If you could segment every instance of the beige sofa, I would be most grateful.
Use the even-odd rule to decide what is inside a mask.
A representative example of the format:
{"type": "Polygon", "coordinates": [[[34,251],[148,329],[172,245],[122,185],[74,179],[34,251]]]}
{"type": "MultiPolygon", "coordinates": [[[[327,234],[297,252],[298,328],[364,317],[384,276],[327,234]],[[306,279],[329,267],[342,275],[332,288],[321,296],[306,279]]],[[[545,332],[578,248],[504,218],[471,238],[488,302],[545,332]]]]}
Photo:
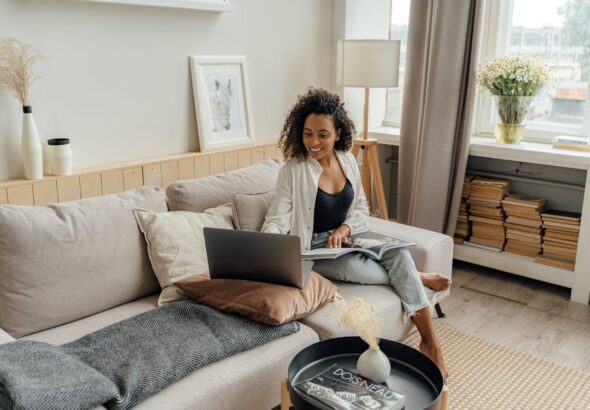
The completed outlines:
{"type": "MultiPolygon", "coordinates": [[[[201,212],[208,208],[230,202],[235,192],[259,193],[274,188],[280,161],[271,159],[244,169],[193,180],[177,182],[169,187],[166,194],[160,187],[146,187],[121,194],[40,207],[0,206],[0,344],[18,339],[63,344],[113,323],[157,307],[159,287],[150,265],[143,238],[131,211],[137,207],[163,213],[168,209],[201,212]]],[[[140,403],[138,409],[267,409],[276,406],[280,400],[279,381],[286,376],[289,362],[298,351],[321,339],[352,334],[337,326],[329,305],[303,320],[299,332],[201,368],[140,403]]],[[[414,241],[419,244],[411,250],[418,268],[424,271],[436,271],[451,276],[452,240],[447,236],[371,217],[371,229],[414,241]]],[[[389,287],[337,283],[345,298],[360,296],[376,304],[385,324],[381,336],[398,341],[410,331],[410,325],[402,321],[401,302],[389,287]]],[[[433,304],[444,298],[449,292],[436,293],[428,292],[433,304]]]]}

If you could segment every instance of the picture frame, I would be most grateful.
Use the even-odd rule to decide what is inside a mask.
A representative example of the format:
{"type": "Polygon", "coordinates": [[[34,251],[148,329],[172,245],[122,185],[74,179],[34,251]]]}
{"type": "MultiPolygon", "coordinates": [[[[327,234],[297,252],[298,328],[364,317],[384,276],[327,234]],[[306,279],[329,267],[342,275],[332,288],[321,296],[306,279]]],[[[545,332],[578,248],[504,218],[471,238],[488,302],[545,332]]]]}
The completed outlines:
{"type": "Polygon", "coordinates": [[[203,152],[254,143],[254,137],[247,69],[246,58],[242,56],[189,56],[200,150],[203,152]]]}

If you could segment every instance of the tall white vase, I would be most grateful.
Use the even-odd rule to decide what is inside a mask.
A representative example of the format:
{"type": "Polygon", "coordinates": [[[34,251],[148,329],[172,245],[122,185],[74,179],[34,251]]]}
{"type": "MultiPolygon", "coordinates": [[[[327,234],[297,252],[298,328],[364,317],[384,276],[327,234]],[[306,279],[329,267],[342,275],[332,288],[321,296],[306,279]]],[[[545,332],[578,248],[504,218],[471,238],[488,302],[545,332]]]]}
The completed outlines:
{"type": "Polygon", "coordinates": [[[24,166],[26,179],[43,179],[43,160],[42,145],[40,140],[30,105],[23,108],[23,118],[21,142],[21,153],[24,166]]]}

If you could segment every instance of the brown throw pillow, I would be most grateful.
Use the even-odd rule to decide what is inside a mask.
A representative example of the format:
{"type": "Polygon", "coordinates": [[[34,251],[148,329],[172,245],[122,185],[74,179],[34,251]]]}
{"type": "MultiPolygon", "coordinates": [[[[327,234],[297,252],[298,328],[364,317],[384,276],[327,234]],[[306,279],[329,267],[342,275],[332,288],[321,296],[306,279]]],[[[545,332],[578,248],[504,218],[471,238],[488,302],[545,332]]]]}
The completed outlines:
{"type": "Polygon", "coordinates": [[[252,281],[231,279],[217,279],[205,280],[201,277],[193,276],[175,283],[187,296],[201,303],[225,312],[239,314],[252,320],[269,325],[278,325],[293,320],[300,319],[312,313],[332,300],[339,289],[327,279],[312,271],[303,289],[280,285],[252,281]]]}

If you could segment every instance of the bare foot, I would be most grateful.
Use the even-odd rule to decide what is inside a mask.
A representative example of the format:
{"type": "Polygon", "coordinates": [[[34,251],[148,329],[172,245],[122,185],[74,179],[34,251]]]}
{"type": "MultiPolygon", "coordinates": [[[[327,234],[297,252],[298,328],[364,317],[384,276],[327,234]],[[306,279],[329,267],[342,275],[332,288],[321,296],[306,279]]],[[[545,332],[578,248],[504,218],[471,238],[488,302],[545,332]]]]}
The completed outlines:
{"type": "Polygon", "coordinates": [[[437,292],[443,291],[449,289],[452,283],[451,279],[439,273],[424,273],[420,272],[420,277],[423,285],[437,292]]]}
{"type": "Polygon", "coordinates": [[[436,343],[428,343],[421,341],[419,346],[419,350],[426,355],[437,365],[443,376],[444,382],[446,383],[448,378],[448,374],[443,358],[442,352],[440,346],[436,343]]]}

